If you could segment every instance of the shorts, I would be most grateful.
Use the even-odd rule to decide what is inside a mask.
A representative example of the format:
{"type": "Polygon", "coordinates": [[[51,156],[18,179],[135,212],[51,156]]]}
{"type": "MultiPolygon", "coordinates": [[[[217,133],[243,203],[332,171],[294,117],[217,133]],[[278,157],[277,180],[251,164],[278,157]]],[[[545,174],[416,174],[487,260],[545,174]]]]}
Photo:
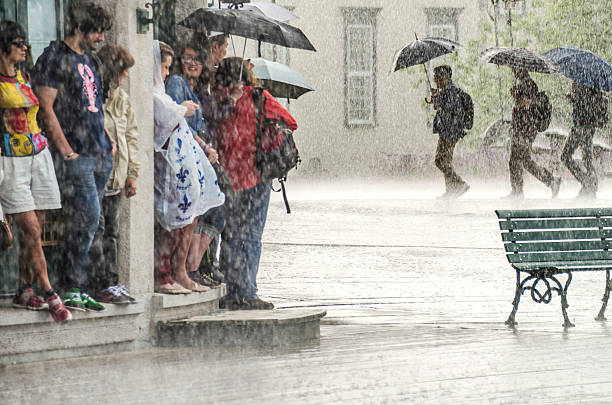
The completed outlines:
{"type": "Polygon", "coordinates": [[[32,156],[14,157],[1,156],[4,179],[0,184],[0,202],[6,214],[13,214],[37,210],[61,209],[61,200],[59,187],[57,182],[53,160],[47,147],[37,154],[32,156]]]}
{"type": "Polygon", "coordinates": [[[206,235],[213,239],[217,237],[223,230],[225,226],[225,211],[223,206],[220,206],[209,209],[205,214],[200,216],[195,227],[194,232],[195,234],[206,235]]]}

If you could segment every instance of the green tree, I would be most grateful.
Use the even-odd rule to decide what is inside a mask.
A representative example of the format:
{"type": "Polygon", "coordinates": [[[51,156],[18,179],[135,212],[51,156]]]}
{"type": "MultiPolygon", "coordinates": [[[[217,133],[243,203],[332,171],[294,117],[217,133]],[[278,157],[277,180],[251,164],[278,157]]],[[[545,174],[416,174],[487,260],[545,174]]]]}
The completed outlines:
{"type": "MultiPolygon", "coordinates": [[[[540,53],[559,46],[571,45],[589,50],[609,60],[612,56],[612,9],[608,1],[562,0],[532,0],[527,3],[526,12],[522,16],[514,15],[512,19],[512,26],[508,25],[508,13],[497,16],[497,33],[499,46],[510,46],[512,34],[514,47],[525,47],[540,53]]],[[[481,51],[496,44],[495,20],[491,3],[489,1],[487,20],[481,23],[479,36],[464,43],[464,48],[457,53],[432,61],[431,67],[446,63],[453,65],[455,83],[471,94],[475,105],[475,115],[474,126],[466,140],[472,147],[479,147],[486,129],[493,123],[501,118],[500,89],[499,83],[501,78],[501,101],[505,118],[510,118],[513,101],[508,90],[515,82],[509,67],[497,67],[492,64],[483,64],[480,58],[481,51]]],[[[565,96],[572,81],[559,74],[551,75],[533,73],[532,76],[542,90],[546,90],[549,94],[553,105],[553,127],[569,128],[571,121],[571,111],[565,96]]],[[[427,88],[426,79],[421,66],[409,68],[408,72],[415,75],[414,87],[419,88],[427,88]]],[[[423,102],[423,107],[433,116],[433,110],[423,102]]]]}

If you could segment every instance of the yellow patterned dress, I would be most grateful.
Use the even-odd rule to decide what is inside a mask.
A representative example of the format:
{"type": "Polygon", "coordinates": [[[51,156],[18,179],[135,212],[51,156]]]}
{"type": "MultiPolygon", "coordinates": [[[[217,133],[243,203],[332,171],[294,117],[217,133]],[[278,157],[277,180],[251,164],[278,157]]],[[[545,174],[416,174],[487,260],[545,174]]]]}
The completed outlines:
{"type": "Polygon", "coordinates": [[[2,155],[11,157],[30,156],[37,154],[47,146],[47,141],[37,123],[36,116],[39,109],[39,101],[33,92],[30,84],[24,77],[21,71],[17,71],[16,77],[0,76],[0,98],[1,130],[2,137],[0,146],[2,155]]]}

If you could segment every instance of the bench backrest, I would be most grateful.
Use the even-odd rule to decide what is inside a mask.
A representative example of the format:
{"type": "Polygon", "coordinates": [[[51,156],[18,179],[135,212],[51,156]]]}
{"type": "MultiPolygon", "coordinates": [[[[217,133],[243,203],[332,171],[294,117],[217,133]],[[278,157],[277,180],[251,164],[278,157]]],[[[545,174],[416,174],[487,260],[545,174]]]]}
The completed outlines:
{"type": "Polygon", "coordinates": [[[501,234],[507,256],[510,263],[547,262],[583,262],[612,261],[612,208],[578,208],[572,209],[501,210],[495,210],[498,217],[501,234]]]}

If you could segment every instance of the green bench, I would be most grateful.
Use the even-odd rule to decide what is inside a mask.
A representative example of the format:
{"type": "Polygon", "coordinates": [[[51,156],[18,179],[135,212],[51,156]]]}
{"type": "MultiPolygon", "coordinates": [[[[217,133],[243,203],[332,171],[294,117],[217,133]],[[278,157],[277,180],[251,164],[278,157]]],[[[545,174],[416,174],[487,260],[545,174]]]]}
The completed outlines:
{"type": "Polygon", "coordinates": [[[496,212],[508,261],[516,271],[516,289],[512,310],[506,324],[513,327],[516,323],[515,318],[521,295],[528,290],[534,302],[549,304],[555,291],[561,297],[561,307],[564,319],[564,327],[574,326],[570,321],[567,314],[567,291],[571,282],[573,272],[584,271],[606,271],[605,291],[602,300],[602,305],[596,320],[605,320],[604,314],[612,286],[610,275],[612,265],[612,208],[579,208],[573,209],[496,210],[496,212]],[[563,286],[558,275],[564,275],[565,281],[563,286]]]}

